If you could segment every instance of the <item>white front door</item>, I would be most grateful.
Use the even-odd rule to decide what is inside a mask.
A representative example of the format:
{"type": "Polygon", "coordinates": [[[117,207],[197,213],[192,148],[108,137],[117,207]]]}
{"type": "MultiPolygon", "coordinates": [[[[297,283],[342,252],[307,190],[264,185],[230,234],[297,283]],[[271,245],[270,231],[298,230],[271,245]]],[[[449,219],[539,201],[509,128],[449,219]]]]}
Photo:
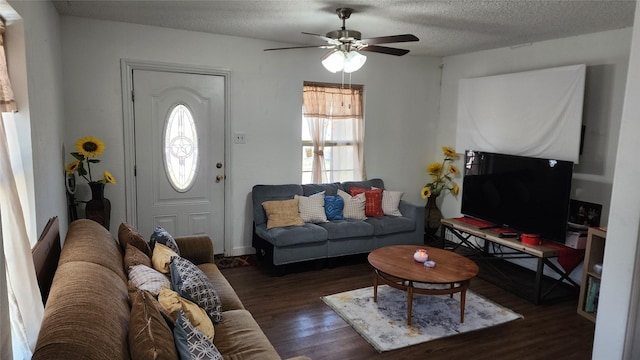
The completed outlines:
{"type": "Polygon", "coordinates": [[[221,76],[142,70],[133,70],[135,151],[137,230],[148,239],[156,226],[161,226],[174,236],[208,234],[213,240],[215,254],[224,253],[225,135],[225,78],[221,76]]]}

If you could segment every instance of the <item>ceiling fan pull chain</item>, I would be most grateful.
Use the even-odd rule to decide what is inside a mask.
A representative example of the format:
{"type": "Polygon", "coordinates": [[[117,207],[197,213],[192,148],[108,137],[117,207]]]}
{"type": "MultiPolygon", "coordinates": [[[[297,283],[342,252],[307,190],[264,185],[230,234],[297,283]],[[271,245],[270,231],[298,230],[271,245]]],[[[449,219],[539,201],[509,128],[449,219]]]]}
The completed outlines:
{"type": "MultiPolygon", "coordinates": [[[[353,89],[352,88],[352,83],[351,76],[352,78],[352,73],[349,73],[349,90],[353,89]]],[[[348,104],[348,109],[351,109],[351,97],[348,99],[350,100],[348,104]]],[[[344,94],[343,95],[344,97],[344,94]]]]}

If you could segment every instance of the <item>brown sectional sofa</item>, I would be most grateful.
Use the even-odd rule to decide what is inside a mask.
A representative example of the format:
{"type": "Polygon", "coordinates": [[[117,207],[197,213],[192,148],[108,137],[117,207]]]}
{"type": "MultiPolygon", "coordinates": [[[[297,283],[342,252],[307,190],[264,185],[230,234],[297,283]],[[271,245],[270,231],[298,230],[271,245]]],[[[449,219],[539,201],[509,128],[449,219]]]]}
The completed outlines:
{"type": "MultiPolygon", "coordinates": [[[[90,220],[82,219],[72,223],[69,227],[45,310],[44,318],[32,359],[85,359],[100,360],[130,359],[128,336],[130,315],[127,274],[124,269],[122,250],[115,238],[102,226],[90,220]]],[[[214,344],[225,359],[281,359],[250,313],[245,308],[231,286],[213,262],[213,246],[209,236],[176,237],[181,256],[197,265],[208,277],[221,300],[223,313],[222,321],[215,325],[214,344]]],[[[298,356],[298,360],[308,358],[298,356]]]]}

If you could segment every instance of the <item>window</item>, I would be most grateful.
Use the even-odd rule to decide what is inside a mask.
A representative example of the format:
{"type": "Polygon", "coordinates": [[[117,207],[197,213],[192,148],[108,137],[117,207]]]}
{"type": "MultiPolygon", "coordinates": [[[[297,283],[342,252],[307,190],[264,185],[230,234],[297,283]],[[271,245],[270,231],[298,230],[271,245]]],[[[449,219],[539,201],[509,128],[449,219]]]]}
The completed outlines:
{"type": "Polygon", "coordinates": [[[198,161],[198,148],[196,128],[194,120],[191,111],[184,105],[180,104],[174,107],[166,121],[165,135],[164,140],[164,156],[165,168],[170,182],[175,189],[180,192],[184,192],[188,190],[194,182],[198,161]]]}
{"type": "Polygon", "coordinates": [[[325,84],[305,82],[303,92],[302,127],[302,183],[319,183],[338,182],[365,179],[363,148],[364,141],[363,96],[363,85],[352,85],[347,89],[338,84],[325,84]]]}

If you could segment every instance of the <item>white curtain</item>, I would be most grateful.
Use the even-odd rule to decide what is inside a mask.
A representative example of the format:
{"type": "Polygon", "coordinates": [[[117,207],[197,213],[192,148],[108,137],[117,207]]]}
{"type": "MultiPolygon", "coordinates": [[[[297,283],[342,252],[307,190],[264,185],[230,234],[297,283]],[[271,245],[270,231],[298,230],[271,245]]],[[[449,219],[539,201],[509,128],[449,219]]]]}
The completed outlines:
{"type": "Polygon", "coordinates": [[[2,347],[0,354],[1,359],[30,359],[36,342],[44,311],[30,247],[37,239],[30,241],[25,220],[25,213],[21,199],[27,199],[24,172],[15,131],[7,131],[5,116],[17,110],[8,75],[3,41],[4,23],[0,28],[0,111],[4,112],[0,122],[0,215],[0,227],[1,231],[0,244],[0,264],[4,272],[0,285],[0,316],[0,343],[2,347]]]}
{"type": "MultiPolygon", "coordinates": [[[[4,121],[0,121],[0,212],[2,216],[2,227],[3,251],[0,255],[4,257],[7,291],[1,294],[8,297],[10,321],[0,321],[1,325],[11,323],[11,336],[14,359],[29,359],[36,342],[44,310],[36,277],[31,251],[31,246],[27,232],[17,184],[10,158],[6,131],[4,121]]],[[[2,330],[3,338],[7,330],[5,326],[2,330]]],[[[1,341],[5,343],[5,337],[1,341]]],[[[3,307],[2,311],[7,312],[3,307]]]]}
{"type": "Polygon", "coordinates": [[[313,146],[312,161],[312,183],[327,183],[327,178],[324,163],[324,151],[326,132],[329,121],[327,113],[330,113],[331,104],[327,102],[327,95],[320,86],[305,85],[303,93],[304,98],[303,105],[303,114],[307,121],[308,126],[312,139],[313,146]]]}
{"type": "Polygon", "coordinates": [[[328,181],[324,164],[324,153],[327,137],[327,129],[331,121],[351,121],[353,139],[351,139],[354,149],[354,180],[361,180],[366,179],[366,175],[364,163],[364,120],[362,108],[363,92],[362,86],[356,86],[348,88],[339,87],[329,84],[319,84],[305,83],[303,94],[303,115],[307,120],[313,144],[312,183],[324,183],[328,181]]]}
{"type": "Polygon", "coordinates": [[[350,114],[355,118],[352,122],[352,130],[354,137],[354,164],[358,164],[354,168],[354,180],[363,180],[367,179],[366,175],[364,155],[364,131],[363,106],[363,101],[362,90],[354,92],[353,91],[349,93],[351,108],[350,114]]]}
{"type": "MultiPolygon", "coordinates": [[[[8,296],[3,296],[8,293],[7,280],[7,276],[0,276],[0,294],[4,294],[0,297],[0,359],[13,359],[12,351],[11,330],[10,322],[6,321],[10,316],[8,296]]],[[[0,249],[4,248],[3,244],[2,225],[2,215],[0,210],[0,249]]],[[[0,269],[5,269],[6,274],[6,264],[4,260],[4,254],[0,252],[0,269]]]]}

